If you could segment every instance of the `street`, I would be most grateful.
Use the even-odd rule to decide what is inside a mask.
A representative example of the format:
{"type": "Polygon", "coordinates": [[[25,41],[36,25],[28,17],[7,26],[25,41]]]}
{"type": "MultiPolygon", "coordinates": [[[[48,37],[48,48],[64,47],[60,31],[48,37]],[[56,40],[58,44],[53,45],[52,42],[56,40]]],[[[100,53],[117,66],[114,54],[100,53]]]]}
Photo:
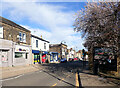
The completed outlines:
{"type": "Polygon", "coordinates": [[[96,86],[106,86],[110,87],[111,86],[115,87],[115,85],[113,83],[109,82],[105,79],[101,77],[96,76],[89,72],[87,67],[83,69],[82,66],[82,62],[81,61],[77,61],[73,62],[70,62],[54,64],[43,64],[39,66],[43,69],[35,72],[29,73],[15,77],[6,79],[3,80],[2,85],[3,86],[38,86],[45,87],[43,86],[50,87],[58,87],[60,86],[66,88],[66,87],[70,87],[72,88],[77,86],[79,87],[96,86]]]}

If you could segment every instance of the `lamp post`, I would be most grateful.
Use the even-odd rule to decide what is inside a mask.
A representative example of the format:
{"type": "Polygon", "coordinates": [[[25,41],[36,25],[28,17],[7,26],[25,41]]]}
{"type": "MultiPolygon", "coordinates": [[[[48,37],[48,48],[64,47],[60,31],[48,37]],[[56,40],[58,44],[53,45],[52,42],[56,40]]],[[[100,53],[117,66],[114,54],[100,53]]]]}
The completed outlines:
{"type": "Polygon", "coordinates": [[[40,48],[40,62],[42,65],[42,52],[40,48]]]}

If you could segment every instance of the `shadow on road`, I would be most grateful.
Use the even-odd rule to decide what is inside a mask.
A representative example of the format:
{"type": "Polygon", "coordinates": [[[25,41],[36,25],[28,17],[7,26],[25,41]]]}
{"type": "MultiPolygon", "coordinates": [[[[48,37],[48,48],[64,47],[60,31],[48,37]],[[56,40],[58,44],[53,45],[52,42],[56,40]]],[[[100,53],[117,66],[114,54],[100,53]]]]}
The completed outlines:
{"type": "Polygon", "coordinates": [[[88,62],[86,62],[86,67],[83,68],[83,62],[81,61],[73,61],[73,62],[59,63],[55,64],[57,63],[43,64],[42,65],[44,68],[45,66],[45,69],[49,71],[54,73],[55,72],[69,72],[76,73],[78,69],[81,70],[85,69],[83,70],[89,70],[88,67],[88,62]]]}
{"type": "Polygon", "coordinates": [[[61,81],[68,84],[73,87],[77,87],[76,86],[72,84],[61,79],[53,75],[46,71],[43,71],[46,73],[60,81],[61,81]]]}
{"type": "Polygon", "coordinates": [[[77,88],[75,84],[74,86],[73,84],[61,79],[62,78],[58,78],[65,75],[64,73],[77,73],[78,74],[78,78],[79,86],[78,88],[83,88],[82,85],[79,73],[83,73],[93,75],[93,74],[89,72],[88,62],[86,61],[85,63],[81,61],[73,61],[73,62],[59,63],[53,63],[41,64],[40,67],[41,65],[43,69],[46,69],[42,71],[44,71],[44,72],[50,75],[58,80],[59,80],[67,84],[68,84],[74,88],[77,88]]]}
{"type": "Polygon", "coordinates": [[[63,76],[65,72],[66,73],[68,72],[73,73],[77,73],[78,74],[78,78],[79,86],[78,88],[84,88],[82,86],[82,85],[80,77],[79,72],[83,72],[85,70],[87,70],[88,73],[86,73],[84,72],[86,74],[90,74],[89,71],[88,66],[88,62],[85,62],[84,66],[83,67],[83,62],[81,61],[72,61],[74,62],[60,63],[54,64],[56,63],[48,64],[42,64],[43,67],[45,67],[46,71],[43,71],[50,75],[59,80],[60,80],[65,83],[69,84],[69,85],[77,88],[77,87],[71,83],[65,81],[60,79],[60,78],[57,77],[59,76],[63,76]],[[56,77],[57,76],[50,74],[53,73],[59,75],[56,77]]]}

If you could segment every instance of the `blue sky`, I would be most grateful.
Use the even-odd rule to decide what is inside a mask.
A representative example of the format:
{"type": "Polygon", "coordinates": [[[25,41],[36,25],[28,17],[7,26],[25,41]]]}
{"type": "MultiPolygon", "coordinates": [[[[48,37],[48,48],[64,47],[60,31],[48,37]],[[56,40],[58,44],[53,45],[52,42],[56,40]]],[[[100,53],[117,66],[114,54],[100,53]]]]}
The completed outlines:
{"type": "Polygon", "coordinates": [[[80,33],[78,33],[74,32],[73,28],[72,24],[73,25],[75,18],[75,13],[83,8],[84,10],[84,6],[87,4],[84,2],[40,2],[36,1],[32,2],[26,2],[26,0],[24,0],[17,2],[12,2],[8,0],[4,0],[3,2],[2,0],[2,16],[26,28],[31,31],[31,33],[35,35],[40,36],[42,35],[44,39],[49,40],[51,44],[61,43],[61,41],[65,41],[68,46],[68,48],[74,48],[78,50],[78,49],[82,49],[84,48],[82,44],[84,42],[82,38],[81,40],[81,36],[80,33]],[[78,48],[75,48],[76,47],[78,48]]]}

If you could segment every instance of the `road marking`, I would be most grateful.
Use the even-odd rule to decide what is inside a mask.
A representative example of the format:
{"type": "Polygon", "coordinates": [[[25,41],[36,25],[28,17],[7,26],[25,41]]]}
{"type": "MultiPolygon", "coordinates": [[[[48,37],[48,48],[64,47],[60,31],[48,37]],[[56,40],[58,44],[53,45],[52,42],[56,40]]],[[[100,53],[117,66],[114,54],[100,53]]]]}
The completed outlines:
{"type": "Polygon", "coordinates": [[[79,87],[78,76],[77,72],[76,75],[76,87],[79,87]]]}
{"type": "Polygon", "coordinates": [[[20,74],[22,75],[19,75],[15,77],[2,80],[2,81],[13,80],[11,79],[16,79],[24,75],[25,74],[20,74]]]}
{"type": "Polygon", "coordinates": [[[60,80],[63,81],[65,79],[63,78],[60,80]]]}
{"type": "Polygon", "coordinates": [[[53,87],[57,85],[57,83],[56,83],[51,86],[52,87],[53,87]]]}

